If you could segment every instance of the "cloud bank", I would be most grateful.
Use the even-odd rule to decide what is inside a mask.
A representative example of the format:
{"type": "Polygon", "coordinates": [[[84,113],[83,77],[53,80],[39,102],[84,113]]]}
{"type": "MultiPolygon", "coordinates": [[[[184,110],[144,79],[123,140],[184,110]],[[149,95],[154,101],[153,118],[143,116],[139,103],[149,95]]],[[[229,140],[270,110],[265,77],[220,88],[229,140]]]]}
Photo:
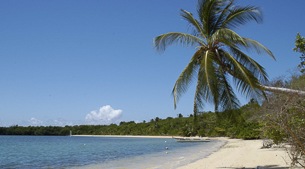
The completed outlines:
{"type": "Polygon", "coordinates": [[[22,121],[20,124],[22,125],[20,126],[63,126],[67,125],[72,126],[73,124],[73,123],[61,118],[55,119],[43,120],[33,117],[30,118],[30,119],[26,121],[22,121]]]}
{"type": "Polygon", "coordinates": [[[28,121],[29,125],[34,126],[40,126],[44,125],[44,122],[43,121],[33,117],[29,120],[28,121]]]}
{"type": "Polygon", "coordinates": [[[107,105],[102,107],[98,110],[96,110],[92,111],[86,115],[85,120],[87,123],[92,124],[106,124],[117,123],[120,118],[121,118],[122,114],[123,111],[119,109],[117,110],[113,109],[110,105],[107,105]]]}

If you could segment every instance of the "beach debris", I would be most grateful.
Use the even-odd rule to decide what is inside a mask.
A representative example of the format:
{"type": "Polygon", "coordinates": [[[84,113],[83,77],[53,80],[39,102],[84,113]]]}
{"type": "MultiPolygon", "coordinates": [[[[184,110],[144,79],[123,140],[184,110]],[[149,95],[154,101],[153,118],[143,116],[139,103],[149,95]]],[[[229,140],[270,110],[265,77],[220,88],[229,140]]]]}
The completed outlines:
{"type": "Polygon", "coordinates": [[[264,141],[263,139],[263,144],[262,149],[265,148],[271,148],[274,143],[273,142],[273,141],[268,139],[268,141],[266,138],[264,141]]]}

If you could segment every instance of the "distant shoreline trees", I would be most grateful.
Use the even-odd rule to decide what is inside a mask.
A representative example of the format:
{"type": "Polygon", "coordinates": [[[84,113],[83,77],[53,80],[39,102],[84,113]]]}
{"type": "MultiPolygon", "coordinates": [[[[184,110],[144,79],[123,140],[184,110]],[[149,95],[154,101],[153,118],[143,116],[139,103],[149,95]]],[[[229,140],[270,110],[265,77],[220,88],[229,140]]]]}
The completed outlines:
{"type": "Polygon", "coordinates": [[[256,113],[253,111],[258,104],[254,102],[248,104],[240,110],[234,110],[234,112],[228,112],[218,113],[210,112],[198,113],[198,117],[199,121],[198,126],[195,130],[193,127],[193,117],[184,117],[181,115],[175,118],[171,117],[164,119],[157,117],[149,122],[134,123],[134,121],[126,122],[121,122],[118,126],[117,124],[105,125],[87,125],[65,126],[61,127],[57,126],[20,126],[0,127],[0,135],[24,135],[43,136],[41,135],[50,136],[68,136],[72,130],[73,135],[133,135],[180,136],[192,136],[196,135],[201,136],[224,136],[236,138],[251,139],[260,138],[260,133],[257,132],[260,126],[258,121],[248,120],[256,113]],[[234,113],[234,116],[229,115],[234,113]],[[203,124],[202,121],[206,121],[203,124]]]}

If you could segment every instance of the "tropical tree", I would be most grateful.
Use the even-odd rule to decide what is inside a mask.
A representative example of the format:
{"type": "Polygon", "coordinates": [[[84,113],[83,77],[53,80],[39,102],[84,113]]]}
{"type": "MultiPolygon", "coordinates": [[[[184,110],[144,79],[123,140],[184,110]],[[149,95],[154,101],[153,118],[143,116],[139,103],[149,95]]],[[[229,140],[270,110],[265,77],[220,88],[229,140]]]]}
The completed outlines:
{"type": "Polygon", "coordinates": [[[155,48],[159,51],[164,51],[166,47],[175,43],[181,44],[185,46],[194,46],[196,50],[189,62],[178,78],[172,91],[174,99],[174,108],[183,93],[185,93],[193,78],[196,78],[197,82],[194,98],[194,113],[195,119],[199,109],[204,108],[206,101],[215,105],[215,111],[234,109],[238,108],[240,104],[233,88],[235,87],[239,92],[247,97],[258,98],[265,95],[263,84],[269,81],[267,74],[262,66],[254,60],[244,51],[248,51],[252,49],[259,54],[265,54],[275,59],[271,51],[255,40],[241,36],[233,30],[253,20],[258,23],[262,21],[261,12],[257,7],[249,6],[244,7],[235,5],[233,0],[198,0],[197,11],[198,19],[193,16],[193,14],[185,10],[181,10],[181,15],[193,29],[193,33],[171,32],[159,35],[154,40],[155,48]]]}
{"type": "Polygon", "coordinates": [[[305,38],[300,35],[300,33],[297,33],[296,39],[295,42],[295,48],[293,49],[296,53],[297,52],[301,53],[300,59],[301,61],[299,65],[298,66],[301,72],[301,73],[305,73],[305,38]]]}

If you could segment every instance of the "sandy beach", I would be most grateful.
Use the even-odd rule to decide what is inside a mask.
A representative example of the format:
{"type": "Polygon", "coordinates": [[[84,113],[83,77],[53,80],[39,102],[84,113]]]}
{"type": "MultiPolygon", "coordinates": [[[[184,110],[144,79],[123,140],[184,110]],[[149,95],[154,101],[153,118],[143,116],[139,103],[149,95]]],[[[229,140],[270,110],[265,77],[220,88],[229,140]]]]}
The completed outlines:
{"type": "MultiPolygon", "coordinates": [[[[217,169],[221,168],[236,169],[289,169],[291,161],[287,152],[285,148],[274,148],[262,149],[263,140],[250,140],[232,139],[226,138],[219,137],[215,138],[208,138],[214,140],[221,140],[226,141],[225,145],[215,152],[204,158],[194,162],[178,168],[179,169],[217,169]]],[[[128,135],[124,136],[120,135],[116,136],[116,135],[79,135],[77,136],[94,137],[127,137],[150,138],[172,138],[172,136],[132,136],[128,135]]]]}
{"type": "Polygon", "coordinates": [[[237,139],[217,138],[222,139],[228,142],[220,149],[207,157],[182,167],[179,167],[179,169],[209,169],[224,168],[239,169],[243,168],[248,169],[252,168],[267,169],[280,169],[289,168],[290,164],[290,159],[287,152],[284,148],[277,148],[261,149],[263,140],[243,140],[237,139]]]}

